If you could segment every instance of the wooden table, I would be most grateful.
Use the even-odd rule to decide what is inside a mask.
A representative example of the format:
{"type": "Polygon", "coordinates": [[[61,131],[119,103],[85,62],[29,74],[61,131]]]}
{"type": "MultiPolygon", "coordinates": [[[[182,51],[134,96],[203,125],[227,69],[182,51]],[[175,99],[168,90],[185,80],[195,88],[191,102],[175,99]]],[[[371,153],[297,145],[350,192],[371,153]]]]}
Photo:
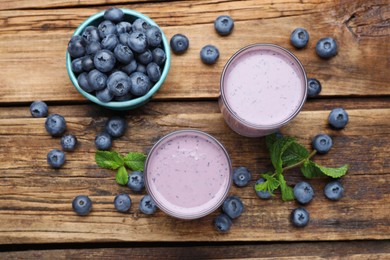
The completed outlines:
{"type": "MultiPolygon", "coordinates": [[[[390,4],[388,0],[357,0],[323,1],[316,0],[158,1],[115,0],[61,1],[0,0],[0,251],[0,259],[63,258],[147,258],[245,258],[316,257],[390,258],[390,29],[390,4]],[[231,155],[233,166],[246,165],[254,175],[250,187],[240,188],[232,187],[231,193],[242,197],[246,209],[227,235],[213,230],[212,220],[219,212],[195,221],[182,221],[169,217],[161,211],[153,216],[138,215],[137,207],[142,194],[131,194],[134,205],[129,214],[116,213],[112,203],[115,195],[129,190],[116,184],[113,171],[98,168],[94,161],[94,136],[102,129],[107,118],[118,113],[104,109],[86,101],[72,86],[65,69],[65,51],[72,32],[85,18],[110,6],[124,7],[146,13],[162,27],[168,38],[177,33],[185,33],[191,41],[188,53],[180,56],[172,55],[172,64],[167,80],[152,101],[142,108],[122,113],[127,119],[129,129],[124,137],[114,141],[113,149],[125,154],[130,151],[147,152],[160,137],[174,130],[192,128],[208,132],[221,141],[231,155]],[[346,189],[344,198],[338,202],[328,201],[321,192],[329,179],[321,178],[310,181],[316,192],[315,199],[306,207],[311,213],[310,225],[302,229],[294,228],[289,221],[289,214],[298,203],[280,201],[280,194],[268,201],[257,199],[253,189],[254,181],[271,166],[263,138],[247,138],[237,135],[226,126],[217,104],[220,73],[225,63],[234,52],[246,45],[259,42],[278,44],[294,52],[304,65],[309,77],[317,77],[324,87],[318,98],[308,100],[299,116],[280,131],[295,138],[309,148],[312,137],[320,132],[332,135],[334,146],[329,154],[315,157],[316,162],[332,167],[348,163],[351,168],[342,181],[346,189]],[[48,150],[60,147],[59,139],[50,137],[45,131],[43,118],[31,118],[28,105],[35,100],[45,100],[49,105],[50,113],[61,113],[68,121],[68,131],[76,135],[81,144],[75,152],[67,154],[67,163],[59,170],[53,170],[45,163],[48,150]],[[339,44],[339,55],[329,60],[322,60],[315,55],[316,40],[326,36],[334,36],[339,44]],[[350,122],[345,129],[338,131],[328,128],[327,117],[331,108],[343,106],[350,114],[350,122]],[[71,200],[78,194],[88,194],[94,202],[93,212],[88,217],[78,217],[71,209],[71,200]],[[234,33],[227,37],[220,37],[214,32],[213,23],[216,16],[228,13],[235,21],[234,33]],[[306,49],[297,51],[289,43],[290,32],[297,27],[307,28],[311,38],[306,49]],[[206,66],[199,60],[199,51],[205,44],[213,44],[219,47],[221,54],[216,66],[206,66]]],[[[292,185],[304,179],[298,170],[287,173],[287,182],[292,185]]]]}

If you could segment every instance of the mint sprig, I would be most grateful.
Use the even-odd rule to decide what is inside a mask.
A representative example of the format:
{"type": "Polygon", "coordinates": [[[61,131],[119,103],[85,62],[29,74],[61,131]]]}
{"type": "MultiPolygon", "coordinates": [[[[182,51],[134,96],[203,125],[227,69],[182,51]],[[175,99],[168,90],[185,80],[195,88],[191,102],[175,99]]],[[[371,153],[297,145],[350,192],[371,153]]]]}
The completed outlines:
{"type": "Polygon", "coordinates": [[[314,150],[310,153],[305,147],[298,143],[294,138],[286,136],[277,136],[276,134],[272,134],[266,137],[266,144],[269,151],[272,164],[275,170],[274,172],[268,172],[262,175],[265,180],[265,182],[256,185],[255,188],[258,191],[267,191],[272,194],[278,188],[280,188],[283,202],[284,201],[294,200],[293,188],[287,184],[283,174],[286,170],[299,167],[303,175],[308,178],[327,176],[334,178],[339,178],[346,174],[348,170],[348,165],[344,165],[338,168],[333,168],[325,167],[315,163],[311,159],[316,153],[318,151],[314,150]]]}
{"type": "Polygon", "coordinates": [[[133,171],[143,171],[146,158],[146,155],[136,152],[132,152],[128,153],[125,157],[121,156],[118,152],[112,151],[104,151],[98,150],[95,154],[95,160],[98,166],[107,169],[116,170],[118,169],[116,176],[116,180],[118,184],[122,185],[126,185],[128,181],[128,173],[126,167],[133,171]]]}

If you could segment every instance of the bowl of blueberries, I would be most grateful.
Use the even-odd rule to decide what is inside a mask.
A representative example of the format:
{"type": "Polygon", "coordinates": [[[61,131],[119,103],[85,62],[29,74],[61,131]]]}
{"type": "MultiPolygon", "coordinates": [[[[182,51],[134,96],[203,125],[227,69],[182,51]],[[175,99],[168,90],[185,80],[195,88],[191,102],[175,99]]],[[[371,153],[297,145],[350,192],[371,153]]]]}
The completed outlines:
{"type": "Polygon", "coordinates": [[[87,99],[101,106],[116,110],[128,110],[136,108],[148,102],[161,86],[166,78],[170,67],[170,48],[166,37],[163,32],[153,20],[141,13],[128,9],[111,8],[95,14],[86,19],[75,31],[68,44],[66,55],[66,65],[69,77],[76,89],[87,99]]]}

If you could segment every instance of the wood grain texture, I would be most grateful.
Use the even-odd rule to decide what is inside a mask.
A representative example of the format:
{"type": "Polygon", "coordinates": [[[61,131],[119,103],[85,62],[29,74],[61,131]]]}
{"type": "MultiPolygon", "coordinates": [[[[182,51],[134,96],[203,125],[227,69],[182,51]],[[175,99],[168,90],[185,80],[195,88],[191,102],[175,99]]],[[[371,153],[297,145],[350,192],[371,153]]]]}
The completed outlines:
{"type": "MultiPolygon", "coordinates": [[[[235,221],[230,234],[220,234],[213,230],[212,220],[218,213],[193,221],[176,220],[160,212],[153,216],[139,214],[137,207],[142,195],[131,193],[127,188],[118,186],[114,179],[114,172],[98,168],[94,162],[94,137],[103,127],[105,121],[113,112],[90,106],[50,106],[50,112],[64,115],[68,123],[68,133],[75,133],[81,144],[74,153],[67,153],[67,162],[61,170],[50,169],[46,162],[46,155],[49,150],[60,147],[59,139],[48,136],[44,128],[44,119],[34,119],[30,117],[28,107],[18,107],[0,108],[0,244],[22,243],[148,241],[292,241],[390,239],[390,192],[390,165],[387,157],[390,152],[390,108],[349,109],[350,123],[343,131],[334,131],[327,126],[328,110],[304,111],[290,124],[282,129],[282,133],[294,136],[309,148],[311,137],[323,131],[333,136],[334,146],[329,154],[315,157],[315,161],[326,166],[333,167],[346,163],[350,164],[350,171],[342,180],[346,190],[344,199],[336,203],[326,200],[322,193],[323,186],[330,180],[322,178],[311,181],[316,193],[315,200],[306,207],[311,213],[311,223],[305,229],[295,229],[289,222],[289,215],[292,209],[298,206],[295,202],[281,202],[278,195],[273,200],[265,201],[257,199],[253,189],[254,181],[271,166],[262,138],[253,139],[242,137],[234,133],[226,126],[216,102],[152,102],[140,109],[124,113],[130,128],[124,137],[114,141],[114,149],[124,154],[130,151],[141,151],[146,153],[159,138],[174,130],[186,128],[200,129],[211,134],[221,141],[231,156],[234,166],[246,165],[254,174],[250,187],[240,189],[233,187],[230,193],[240,195],[246,207],[245,213],[235,221]],[[87,217],[78,217],[71,210],[71,200],[78,194],[88,194],[94,202],[93,212],[87,217]],[[114,196],[120,192],[130,192],[134,204],[129,214],[117,213],[112,204],[114,196]]],[[[285,176],[290,185],[303,179],[298,171],[292,171],[285,176]]]]}
{"type": "MultiPolygon", "coordinates": [[[[321,96],[377,96],[390,94],[389,81],[390,54],[389,9],[386,0],[364,1],[329,1],[323,2],[318,0],[302,1],[205,1],[141,2],[118,6],[138,10],[148,15],[162,27],[168,38],[177,33],[184,33],[190,38],[190,48],[185,55],[172,55],[172,64],[167,80],[154,98],[159,99],[213,99],[218,96],[220,74],[225,63],[232,54],[240,48],[249,44],[261,42],[274,43],[293,51],[304,64],[309,77],[316,77],[322,82],[323,88],[321,96]],[[326,36],[334,36],[339,44],[339,54],[330,60],[325,61],[317,57],[314,50],[317,40],[326,36]],[[221,37],[216,34],[213,27],[213,20],[220,14],[230,14],[236,22],[233,34],[227,37],[221,37]],[[289,43],[290,32],[297,27],[304,27],[308,29],[311,39],[307,48],[297,51],[289,43]],[[214,44],[220,49],[221,57],[215,66],[207,66],[202,64],[199,58],[199,51],[205,44],[214,44]]],[[[74,88],[68,77],[65,67],[65,52],[68,40],[76,27],[87,17],[108,7],[99,6],[71,8],[75,1],[65,1],[61,9],[38,9],[56,6],[57,1],[31,1],[6,1],[3,9],[34,8],[30,10],[0,10],[0,66],[2,70],[0,74],[0,104],[30,102],[37,99],[49,101],[86,101],[74,88]]],[[[86,4],[102,4],[102,1],[87,1],[86,4]]]]}

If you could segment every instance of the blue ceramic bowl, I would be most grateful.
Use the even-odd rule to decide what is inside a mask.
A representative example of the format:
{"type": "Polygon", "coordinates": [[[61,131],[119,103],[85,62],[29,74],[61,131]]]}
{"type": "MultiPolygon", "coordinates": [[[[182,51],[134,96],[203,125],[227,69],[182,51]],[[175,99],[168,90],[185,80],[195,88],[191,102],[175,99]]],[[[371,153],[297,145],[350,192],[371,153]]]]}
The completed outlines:
{"type": "MultiPolygon", "coordinates": [[[[170,67],[170,62],[171,56],[169,44],[166,37],[164,33],[161,29],[162,35],[163,48],[166,54],[166,60],[162,70],[162,74],[160,79],[151,88],[148,93],[143,96],[139,97],[126,101],[116,101],[104,102],[100,101],[97,97],[83,90],[78,84],[76,75],[73,72],[71,68],[71,58],[68,52],[66,52],[66,66],[69,77],[75,87],[84,97],[93,102],[99,105],[110,109],[117,110],[130,110],[138,107],[148,102],[151,98],[158,90],[161,86],[166,78],[170,67]]],[[[86,27],[92,25],[97,27],[104,19],[104,10],[91,16],[84,21],[75,31],[73,35],[81,35],[86,27]]],[[[153,25],[158,26],[153,20],[143,14],[133,10],[127,9],[121,9],[124,13],[124,20],[131,23],[138,18],[142,18],[150,24],[153,25]]]]}

